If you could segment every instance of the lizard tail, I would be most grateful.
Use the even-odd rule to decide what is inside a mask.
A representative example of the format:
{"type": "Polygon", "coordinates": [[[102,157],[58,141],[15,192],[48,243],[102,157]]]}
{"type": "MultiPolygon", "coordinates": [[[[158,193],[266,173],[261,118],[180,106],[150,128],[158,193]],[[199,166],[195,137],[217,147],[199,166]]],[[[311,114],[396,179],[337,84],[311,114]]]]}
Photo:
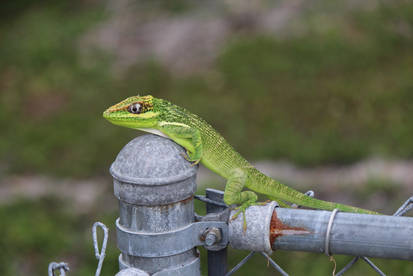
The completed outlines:
{"type": "Polygon", "coordinates": [[[265,190],[264,193],[268,195],[270,199],[283,200],[302,206],[317,209],[328,210],[332,210],[337,209],[341,211],[365,214],[381,214],[374,211],[369,210],[338,203],[325,201],[314,198],[306,195],[285,185],[278,182],[273,179],[268,177],[267,183],[263,185],[265,190]]]}

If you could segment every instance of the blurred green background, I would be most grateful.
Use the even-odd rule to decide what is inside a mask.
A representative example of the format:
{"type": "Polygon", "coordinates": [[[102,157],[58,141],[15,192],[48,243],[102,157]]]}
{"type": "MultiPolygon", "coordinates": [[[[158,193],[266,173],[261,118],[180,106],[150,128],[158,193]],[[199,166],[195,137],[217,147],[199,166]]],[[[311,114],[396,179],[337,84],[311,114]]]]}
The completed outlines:
{"type": "MultiPolygon", "coordinates": [[[[218,129],[236,149],[248,159],[281,161],[308,171],[323,167],[347,167],[372,158],[383,160],[399,160],[408,165],[413,154],[413,4],[409,1],[278,1],[210,1],[203,3],[186,0],[172,1],[96,1],[92,0],[50,1],[16,0],[3,3],[0,10],[0,223],[0,275],[45,275],[50,261],[67,261],[71,267],[70,275],[92,275],[96,267],[90,233],[93,221],[104,221],[113,233],[117,209],[111,186],[108,168],[123,145],[140,133],[111,125],[100,117],[104,109],[128,96],[140,93],[165,98],[198,114],[218,129]]],[[[315,183],[305,186],[285,178],[285,182],[301,190],[316,189],[316,195],[324,199],[344,201],[389,213],[400,205],[412,190],[412,182],[403,183],[373,176],[355,186],[333,186],[326,191],[315,183]]],[[[327,275],[332,273],[332,266],[327,257],[315,254],[276,252],[277,262],[292,275],[327,275]]],[[[413,275],[413,264],[401,261],[377,260],[382,269],[389,274],[413,275]]],[[[118,253],[112,233],[102,275],[116,274],[118,253]]],[[[275,275],[264,259],[256,257],[236,275],[247,275],[259,271],[264,275],[275,275]]],[[[349,275],[375,275],[367,265],[357,264],[349,275]]],[[[235,265],[245,253],[230,251],[230,264],[235,265]]],[[[208,179],[202,186],[222,187],[223,180],[208,179]]],[[[343,266],[351,257],[337,256],[338,267],[343,266]]]]}

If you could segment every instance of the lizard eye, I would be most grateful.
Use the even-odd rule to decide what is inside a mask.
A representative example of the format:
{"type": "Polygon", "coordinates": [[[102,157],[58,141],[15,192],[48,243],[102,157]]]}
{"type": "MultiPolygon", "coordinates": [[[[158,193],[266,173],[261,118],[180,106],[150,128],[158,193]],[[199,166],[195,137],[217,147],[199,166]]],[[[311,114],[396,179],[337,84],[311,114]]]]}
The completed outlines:
{"type": "Polygon", "coordinates": [[[135,114],[139,114],[141,111],[141,106],[142,108],[141,104],[137,103],[133,103],[135,104],[131,104],[128,108],[128,112],[135,114]]]}

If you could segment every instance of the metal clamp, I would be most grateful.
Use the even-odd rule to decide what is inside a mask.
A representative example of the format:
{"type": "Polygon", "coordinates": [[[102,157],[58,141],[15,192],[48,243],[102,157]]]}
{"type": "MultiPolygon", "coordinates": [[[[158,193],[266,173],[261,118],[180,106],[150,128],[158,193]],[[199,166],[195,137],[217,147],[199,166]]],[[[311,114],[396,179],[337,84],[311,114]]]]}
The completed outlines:
{"type": "MultiPolygon", "coordinates": [[[[218,250],[224,248],[228,243],[228,225],[224,222],[210,221],[200,222],[196,222],[178,230],[158,233],[138,232],[131,231],[120,224],[119,217],[116,221],[118,248],[123,252],[129,255],[144,257],[162,257],[169,256],[185,252],[197,246],[203,245],[208,248],[207,244],[211,244],[214,250],[218,250]],[[220,231],[220,238],[211,243],[211,237],[209,236],[206,242],[208,230],[214,228],[221,230],[220,231]]],[[[216,235],[216,230],[214,229],[214,233],[210,235],[216,235]]]]}
{"type": "MultiPolygon", "coordinates": [[[[156,276],[160,276],[183,275],[198,275],[200,268],[200,258],[196,258],[189,262],[182,265],[177,266],[173,266],[154,273],[155,274],[150,274],[140,269],[133,267],[131,267],[126,263],[122,260],[122,253],[118,258],[121,271],[114,276],[150,276],[148,275],[156,276]]],[[[196,253],[199,254],[199,251],[196,253]]]]}

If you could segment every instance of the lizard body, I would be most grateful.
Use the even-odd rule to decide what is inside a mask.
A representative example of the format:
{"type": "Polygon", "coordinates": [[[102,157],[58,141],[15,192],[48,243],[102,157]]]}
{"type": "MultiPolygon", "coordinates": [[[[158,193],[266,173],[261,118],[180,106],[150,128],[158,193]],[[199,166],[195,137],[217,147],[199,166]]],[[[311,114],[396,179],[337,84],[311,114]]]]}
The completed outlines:
{"type": "Polygon", "coordinates": [[[205,120],[181,107],[175,105],[165,100],[156,98],[150,96],[136,96],[128,98],[109,108],[103,113],[103,117],[114,124],[145,131],[168,137],[186,149],[188,155],[187,159],[195,164],[200,162],[208,168],[227,180],[224,196],[224,202],[229,205],[237,204],[239,209],[237,215],[251,205],[256,204],[257,196],[254,192],[266,195],[269,199],[276,200],[283,206],[283,200],[303,206],[317,209],[332,210],[336,208],[342,211],[371,214],[378,214],[375,212],[338,203],[329,202],[316,199],[299,192],[261,173],[246,160],[209,124],[205,120]],[[243,191],[244,187],[252,191],[243,191]]]}

